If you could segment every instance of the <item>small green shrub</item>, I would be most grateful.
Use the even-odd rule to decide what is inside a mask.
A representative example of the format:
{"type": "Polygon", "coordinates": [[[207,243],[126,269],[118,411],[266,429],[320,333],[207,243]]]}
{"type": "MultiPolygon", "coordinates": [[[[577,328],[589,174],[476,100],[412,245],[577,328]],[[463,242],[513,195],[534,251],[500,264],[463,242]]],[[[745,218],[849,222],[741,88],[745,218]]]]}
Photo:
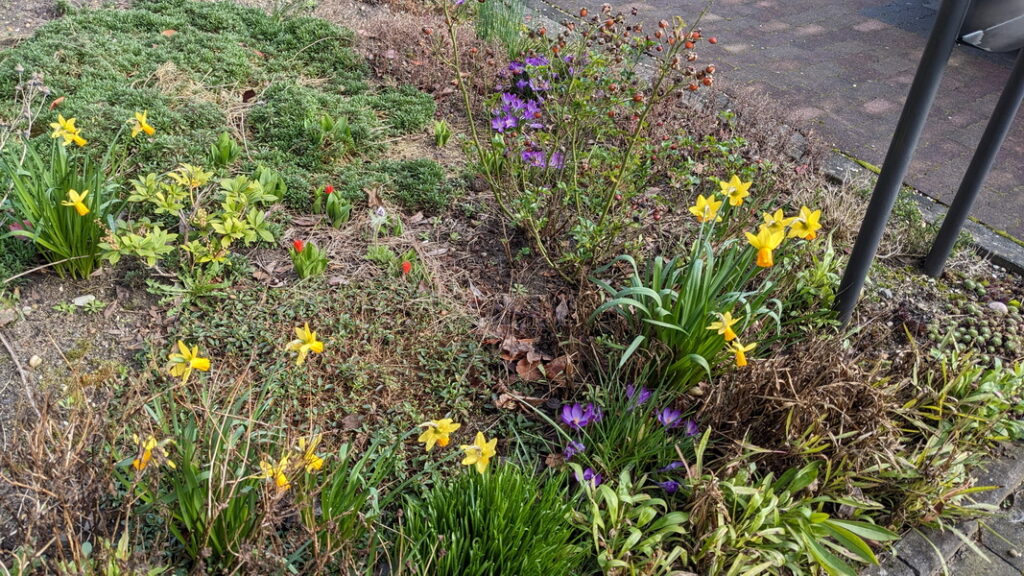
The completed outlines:
{"type": "MultiPolygon", "coordinates": [[[[36,254],[35,245],[30,241],[25,239],[0,235],[0,282],[26,270],[36,254]]],[[[2,226],[9,230],[15,222],[8,222],[2,226]]]]}
{"type": "Polygon", "coordinates": [[[507,464],[483,474],[465,472],[430,490],[422,500],[408,499],[406,505],[404,535],[409,541],[419,574],[438,576],[480,576],[502,574],[522,576],[542,576],[572,574],[582,561],[582,551],[578,544],[579,534],[569,521],[570,511],[563,479],[552,478],[545,483],[538,477],[507,464]]]}

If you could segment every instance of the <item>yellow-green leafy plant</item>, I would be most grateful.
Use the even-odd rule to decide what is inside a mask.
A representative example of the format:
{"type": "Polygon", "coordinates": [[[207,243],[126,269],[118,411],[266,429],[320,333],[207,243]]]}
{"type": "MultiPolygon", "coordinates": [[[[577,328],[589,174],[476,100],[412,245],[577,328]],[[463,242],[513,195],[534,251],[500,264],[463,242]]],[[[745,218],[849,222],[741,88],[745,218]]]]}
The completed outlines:
{"type": "Polygon", "coordinates": [[[865,517],[865,513],[882,509],[880,504],[864,499],[830,497],[826,494],[815,494],[816,487],[830,484],[827,468],[822,474],[822,461],[813,461],[799,468],[789,468],[777,478],[770,472],[759,472],[755,464],[741,465],[732,477],[723,478],[704,466],[704,458],[711,432],[707,430],[696,445],[694,462],[689,465],[681,491],[687,497],[690,526],[701,538],[692,543],[691,560],[701,573],[711,576],[740,573],[809,575],[824,572],[832,576],[856,576],[857,572],[850,564],[850,560],[868,564],[878,564],[877,559],[868,541],[885,542],[897,539],[898,535],[885,528],[861,519],[841,519],[827,513],[839,505],[849,508],[854,518],[865,517]]]}
{"type": "Polygon", "coordinates": [[[452,135],[452,131],[450,125],[443,119],[433,121],[433,127],[432,131],[434,138],[435,146],[441,148],[446,146],[452,135]]]}
{"type": "Polygon", "coordinates": [[[210,161],[212,165],[221,168],[231,165],[242,153],[242,149],[227,132],[222,132],[218,137],[218,141],[210,146],[210,161]]]}
{"type": "Polygon", "coordinates": [[[167,255],[180,250],[179,260],[187,270],[210,263],[217,265],[226,259],[232,247],[237,244],[249,246],[257,242],[272,242],[276,236],[266,216],[266,207],[280,199],[283,188],[278,175],[265,168],[258,169],[254,179],[242,175],[214,180],[212,173],[199,166],[183,163],[176,169],[162,175],[151,173],[133,180],[127,202],[144,204],[155,218],[142,217],[129,221],[118,221],[102,244],[103,257],[114,264],[127,255],[138,257],[153,265],[167,255]],[[161,226],[169,220],[177,226],[177,232],[169,232],[161,226]]]}

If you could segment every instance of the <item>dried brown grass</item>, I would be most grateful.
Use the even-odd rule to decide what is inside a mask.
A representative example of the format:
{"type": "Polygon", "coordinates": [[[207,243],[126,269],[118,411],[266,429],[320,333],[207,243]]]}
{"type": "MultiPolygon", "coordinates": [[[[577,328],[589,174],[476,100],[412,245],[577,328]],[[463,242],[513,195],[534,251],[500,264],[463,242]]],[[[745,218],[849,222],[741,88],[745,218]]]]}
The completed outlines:
{"type": "Polygon", "coordinates": [[[767,360],[754,362],[742,371],[731,372],[723,377],[711,388],[698,418],[733,444],[725,454],[728,461],[740,456],[752,445],[764,450],[761,458],[767,468],[780,473],[790,467],[803,464],[808,458],[844,459],[855,468],[870,461],[876,454],[896,449],[900,440],[900,433],[890,415],[899,402],[892,389],[880,384],[877,376],[861,367],[855,355],[845,350],[837,339],[813,338],[767,360]],[[826,444],[824,451],[812,454],[811,447],[826,444]]]}

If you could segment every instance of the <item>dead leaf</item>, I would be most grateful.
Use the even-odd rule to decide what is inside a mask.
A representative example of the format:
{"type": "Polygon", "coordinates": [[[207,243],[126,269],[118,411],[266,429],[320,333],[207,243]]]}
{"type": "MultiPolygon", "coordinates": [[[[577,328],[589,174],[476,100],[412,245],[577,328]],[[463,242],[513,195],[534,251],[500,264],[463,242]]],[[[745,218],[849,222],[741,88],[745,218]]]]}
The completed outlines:
{"type": "Polygon", "coordinates": [[[367,203],[370,208],[375,208],[381,206],[382,204],[379,197],[378,190],[375,188],[369,188],[365,190],[367,197],[367,203]]]}
{"type": "Polygon", "coordinates": [[[251,89],[246,89],[242,94],[242,103],[248,102],[254,98],[255,98],[257,94],[255,90],[251,89]]]}
{"type": "Polygon", "coordinates": [[[350,283],[349,279],[343,276],[339,275],[334,275],[336,276],[332,276],[328,279],[328,283],[330,286],[347,285],[350,283]]]}
{"type": "Polygon", "coordinates": [[[60,96],[51,102],[48,109],[52,110],[62,103],[65,99],[65,97],[64,96],[60,96]]]}
{"type": "Polygon", "coordinates": [[[545,464],[550,468],[558,468],[564,465],[565,461],[564,456],[559,453],[553,453],[546,456],[545,460],[545,464]]]}
{"type": "Polygon", "coordinates": [[[564,325],[569,315],[569,308],[565,296],[561,294],[559,303],[555,309],[555,320],[558,325],[564,325]]]}
{"type": "Polygon", "coordinates": [[[365,419],[362,415],[356,414],[352,414],[345,416],[342,420],[341,424],[343,430],[354,430],[360,427],[363,423],[365,419]]]}
{"type": "Polygon", "coordinates": [[[568,377],[572,375],[572,365],[568,356],[564,355],[551,361],[544,366],[544,371],[548,380],[560,383],[564,383],[568,377]]]}
{"type": "Polygon", "coordinates": [[[537,339],[518,339],[512,336],[508,336],[502,343],[501,348],[502,352],[501,357],[504,360],[509,362],[517,360],[533,350],[533,342],[537,339]]]}
{"type": "Polygon", "coordinates": [[[104,310],[102,314],[105,319],[109,320],[114,313],[120,308],[119,300],[115,300],[108,305],[104,310]]]}
{"type": "Polygon", "coordinates": [[[423,220],[424,216],[422,212],[418,212],[410,217],[407,221],[408,225],[413,225],[417,224],[423,220]]]}
{"type": "Polygon", "coordinates": [[[176,35],[178,31],[171,29],[166,29],[168,30],[163,30],[160,34],[166,37],[170,37],[176,35]]]}
{"type": "Polygon", "coordinates": [[[543,379],[544,376],[540,369],[541,366],[541,362],[531,362],[524,358],[517,362],[516,367],[516,372],[521,379],[528,381],[535,381],[543,379]]]}
{"type": "Polygon", "coordinates": [[[507,410],[514,410],[518,408],[518,404],[513,396],[509,394],[500,394],[496,402],[496,407],[500,409],[507,410]]]}

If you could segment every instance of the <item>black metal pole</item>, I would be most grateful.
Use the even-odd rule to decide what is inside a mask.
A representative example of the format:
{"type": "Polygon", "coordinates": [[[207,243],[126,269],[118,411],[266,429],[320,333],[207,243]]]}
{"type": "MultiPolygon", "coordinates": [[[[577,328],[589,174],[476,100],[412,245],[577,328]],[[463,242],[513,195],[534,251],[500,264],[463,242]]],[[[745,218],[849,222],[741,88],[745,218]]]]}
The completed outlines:
{"type": "Polygon", "coordinates": [[[940,83],[941,78],[970,4],[972,0],[943,0],[925,48],[876,184],[840,286],[835,306],[844,325],[849,321],[881,239],[885,227],[940,83]]]}
{"type": "Polygon", "coordinates": [[[1019,54],[979,144],[924,264],[924,270],[929,276],[936,277],[940,276],[948,257],[971,210],[973,204],[1024,99],[1024,48],[1019,54]]]}

